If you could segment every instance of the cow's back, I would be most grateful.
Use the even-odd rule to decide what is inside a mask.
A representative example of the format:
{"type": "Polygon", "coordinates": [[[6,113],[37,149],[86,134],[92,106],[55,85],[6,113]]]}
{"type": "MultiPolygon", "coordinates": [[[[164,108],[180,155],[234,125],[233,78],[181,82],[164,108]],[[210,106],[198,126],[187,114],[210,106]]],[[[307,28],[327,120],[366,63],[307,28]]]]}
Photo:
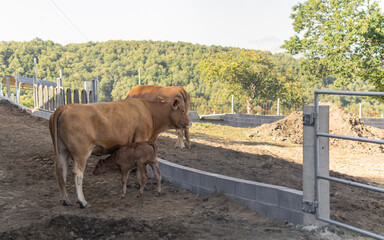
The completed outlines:
{"type": "Polygon", "coordinates": [[[125,99],[132,98],[142,98],[155,101],[161,101],[170,102],[174,100],[176,98],[178,98],[183,101],[187,112],[188,114],[190,110],[190,97],[188,93],[181,87],[179,86],[173,86],[165,87],[161,86],[145,85],[138,85],[131,89],[131,90],[128,94],[127,98],[125,99]]]}
{"type": "Polygon", "coordinates": [[[132,143],[136,138],[148,140],[153,130],[151,114],[145,104],[138,99],[132,99],[129,101],[122,101],[105,103],[79,104],[71,104],[62,112],[58,121],[59,131],[59,136],[67,146],[71,152],[76,151],[77,148],[89,148],[95,145],[94,153],[98,155],[109,153],[118,147],[132,143]]]}

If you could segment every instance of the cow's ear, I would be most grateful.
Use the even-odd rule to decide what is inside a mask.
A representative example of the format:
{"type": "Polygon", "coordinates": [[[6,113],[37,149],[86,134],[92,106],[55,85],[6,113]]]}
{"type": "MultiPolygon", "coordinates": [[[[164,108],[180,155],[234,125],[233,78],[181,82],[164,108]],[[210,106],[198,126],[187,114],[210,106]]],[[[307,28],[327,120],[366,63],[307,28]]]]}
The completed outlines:
{"type": "Polygon", "coordinates": [[[174,99],[172,105],[173,109],[177,110],[176,109],[178,108],[180,101],[178,99],[174,99]]]}

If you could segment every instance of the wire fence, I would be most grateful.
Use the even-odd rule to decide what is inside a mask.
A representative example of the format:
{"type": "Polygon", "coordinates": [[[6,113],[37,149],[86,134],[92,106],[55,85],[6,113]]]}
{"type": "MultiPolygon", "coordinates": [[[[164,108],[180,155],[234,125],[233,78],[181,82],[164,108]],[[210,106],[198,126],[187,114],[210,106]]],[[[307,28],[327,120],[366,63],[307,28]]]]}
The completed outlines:
{"type": "Polygon", "coordinates": [[[237,113],[247,114],[264,115],[269,115],[273,116],[280,115],[288,115],[295,111],[302,111],[303,107],[303,103],[295,103],[280,101],[279,99],[275,100],[255,101],[251,102],[249,106],[248,106],[247,102],[234,102],[228,101],[221,103],[215,103],[208,101],[204,101],[192,99],[191,104],[191,109],[198,112],[200,114],[214,114],[237,113]]]}
{"type": "MultiPolygon", "coordinates": [[[[235,102],[233,108],[231,100],[221,104],[214,105],[214,103],[208,101],[196,102],[195,103],[192,98],[191,109],[196,111],[200,114],[215,114],[236,113],[261,115],[272,116],[280,115],[281,116],[285,116],[289,115],[293,112],[302,111],[303,107],[306,103],[294,103],[277,100],[256,101],[252,102],[249,109],[246,102],[235,102]]],[[[374,104],[365,102],[363,103],[349,103],[345,104],[335,101],[335,103],[329,102],[328,101],[324,104],[334,104],[344,110],[356,117],[361,118],[384,118],[384,103],[376,102],[374,104]]]]}

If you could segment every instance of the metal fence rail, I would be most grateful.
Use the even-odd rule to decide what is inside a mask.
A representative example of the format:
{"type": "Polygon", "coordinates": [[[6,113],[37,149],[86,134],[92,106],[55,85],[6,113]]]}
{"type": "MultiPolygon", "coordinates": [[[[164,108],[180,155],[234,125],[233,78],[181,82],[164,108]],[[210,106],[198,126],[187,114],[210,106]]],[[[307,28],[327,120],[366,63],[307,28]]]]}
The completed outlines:
{"type": "MultiPolygon", "coordinates": [[[[361,96],[365,96],[384,97],[384,92],[361,92],[339,91],[317,90],[314,93],[314,98],[315,102],[314,109],[314,117],[316,120],[314,121],[315,135],[315,174],[316,178],[315,183],[315,198],[316,202],[319,202],[320,195],[319,186],[319,179],[321,179],[340,183],[352,186],[366,189],[379,192],[384,194],[384,189],[377,187],[368,185],[339,178],[334,177],[326,176],[319,174],[319,168],[320,164],[319,159],[319,137],[335,138],[355,141],[359,141],[372,143],[377,144],[384,144],[384,140],[373,139],[369,138],[357,137],[342,135],[331,134],[322,132],[319,131],[318,114],[319,116],[319,100],[318,98],[320,94],[327,95],[340,95],[361,96]]],[[[378,239],[384,240],[384,236],[380,235],[349,225],[328,218],[320,217],[318,211],[316,211],[316,218],[321,221],[345,228],[349,230],[353,231],[378,239]]]]}

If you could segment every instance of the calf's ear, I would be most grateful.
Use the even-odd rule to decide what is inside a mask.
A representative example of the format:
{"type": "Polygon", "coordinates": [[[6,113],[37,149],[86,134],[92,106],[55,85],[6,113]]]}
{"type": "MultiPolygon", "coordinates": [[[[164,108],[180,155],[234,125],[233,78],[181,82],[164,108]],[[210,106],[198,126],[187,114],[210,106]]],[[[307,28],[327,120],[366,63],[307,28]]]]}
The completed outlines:
{"type": "Polygon", "coordinates": [[[172,106],[175,111],[178,107],[180,103],[181,102],[177,99],[174,99],[172,105],[172,106]]]}

